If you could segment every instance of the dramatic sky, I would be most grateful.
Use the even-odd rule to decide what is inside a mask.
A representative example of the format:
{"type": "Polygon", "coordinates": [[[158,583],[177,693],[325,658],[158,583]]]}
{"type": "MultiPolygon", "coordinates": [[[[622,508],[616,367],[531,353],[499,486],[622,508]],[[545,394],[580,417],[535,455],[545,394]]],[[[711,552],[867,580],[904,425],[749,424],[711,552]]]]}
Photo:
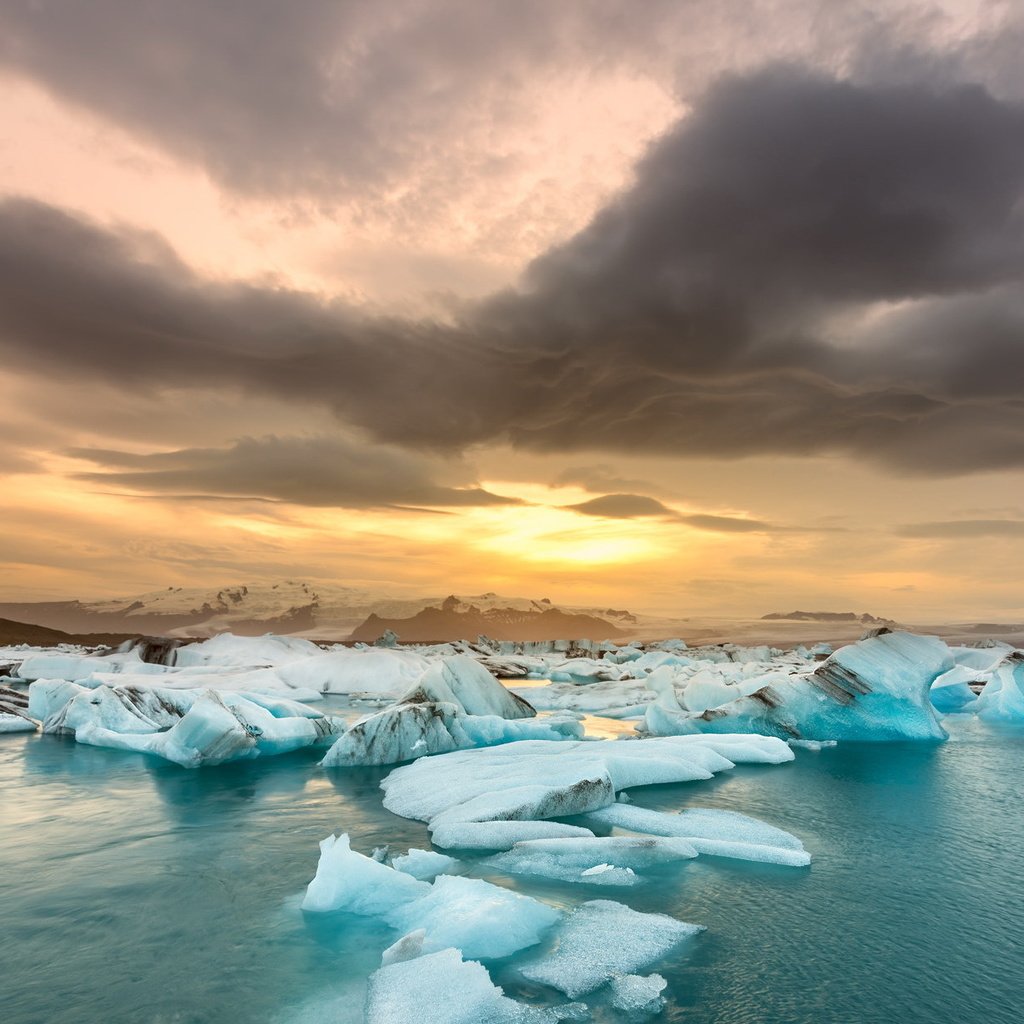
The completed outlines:
{"type": "Polygon", "coordinates": [[[405,594],[485,591],[686,615],[748,615],[797,607],[868,610],[913,621],[1024,616],[1024,20],[1019,3],[706,0],[293,0],[5,0],[0,6],[0,71],[5,117],[0,164],[0,600],[117,596],[163,587],[299,579],[405,594]]]}

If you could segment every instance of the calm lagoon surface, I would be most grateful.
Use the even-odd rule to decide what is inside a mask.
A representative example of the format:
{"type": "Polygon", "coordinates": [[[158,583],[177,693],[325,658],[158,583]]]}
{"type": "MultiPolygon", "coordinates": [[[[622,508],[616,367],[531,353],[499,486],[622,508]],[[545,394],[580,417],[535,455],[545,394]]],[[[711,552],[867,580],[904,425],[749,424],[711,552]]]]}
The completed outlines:
{"type": "MultiPolygon", "coordinates": [[[[7,1024],[234,1024],[360,1021],[365,981],[396,934],[366,917],[302,914],[297,904],[317,865],[318,841],[331,832],[349,831],[355,849],[430,847],[426,827],[383,810],[378,783],[388,770],[322,770],[315,751],[191,771],[144,756],[80,745],[70,738],[21,734],[0,737],[0,861],[3,969],[0,973],[0,1019],[7,1024]]],[[[630,888],[573,885],[481,874],[566,908],[592,898],[619,900],[639,910],[663,912],[708,929],[656,969],[668,979],[669,1006],[658,1020],[734,1024],[909,1024],[915,1022],[1017,1024],[1024,1019],[1024,803],[1024,732],[989,728],[972,719],[950,718],[948,744],[845,744],[818,752],[799,750],[789,765],[739,767],[710,781],[631,790],[635,804],[665,810],[704,805],[750,813],[797,834],[814,857],[810,869],[793,869],[706,857],[652,873],[647,884],[630,888]]],[[[516,978],[513,961],[489,966],[508,994],[534,1003],[567,1001],[516,978]]]]}

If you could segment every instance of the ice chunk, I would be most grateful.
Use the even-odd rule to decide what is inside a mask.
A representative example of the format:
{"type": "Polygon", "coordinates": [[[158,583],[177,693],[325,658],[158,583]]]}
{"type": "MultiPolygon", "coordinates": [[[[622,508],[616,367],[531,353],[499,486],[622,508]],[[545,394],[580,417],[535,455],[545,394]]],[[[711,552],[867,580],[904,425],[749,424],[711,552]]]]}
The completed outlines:
{"type": "Polygon", "coordinates": [[[780,739],[749,735],[693,736],[626,741],[566,742],[527,741],[424,758],[392,772],[381,784],[385,792],[384,806],[398,814],[430,822],[432,829],[460,822],[507,820],[535,820],[583,813],[614,803],[616,791],[633,786],[708,779],[716,772],[733,767],[736,762],[777,763],[794,759],[793,751],[780,739]]]}
{"type": "Polygon", "coordinates": [[[441,703],[454,704],[468,715],[485,716],[497,716],[508,719],[534,718],[536,712],[529,702],[506,689],[480,663],[464,654],[446,658],[427,669],[412,691],[402,697],[400,703],[441,703]]]}
{"type": "Polygon", "coordinates": [[[947,738],[928,696],[933,680],[954,666],[948,647],[938,638],[895,632],[883,634],[843,647],[809,674],[779,677],[753,692],[699,714],[683,710],[664,687],[645,715],[645,731],[652,735],[683,735],[706,732],[748,732],[794,739],[896,740],[903,739],[941,740],[947,738]]]}
{"type": "Polygon", "coordinates": [[[696,853],[793,866],[804,866],[810,863],[810,857],[797,837],[758,819],[732,811],[704,808],[694,808],[678,813],[666,813],[631,805],[615,804],[586,815],[584,820],[589,824],[620,828],[653,836],[678,837],[690,844],[696,853]]]}
{"type": "Polygon", "coordinates": [[[969,684],[987,680],[986,674],[957,663],[953,668],[939,676],[931,685],[930,698],[935,708],[942,713],[956,713],[968,710],[968,706],[973,705],[977,697],[969,684]]]}
{"type": "Polygon", "coordinates": [[[703,930],[700,926],[680,922],[664,915],[641,913],[615,902],[599,900],[585,903],[576,908],[558,929],[556,947],[541,958],[523,967],[521,973],[530,980],[552,986],[574,998],[592,991],[619,974],[632,973],[652,965],[688,938],[703,930]]]}
{"type": "Polygon", "coordinates": [[[422,897],[395,907],[385,915],[388,923],[402,932],[424,929],[424,950],[430,952],[451,946],[460,949],[465,956],[491,959],[509,956],[540,941],[546,931],[562,917],[561,912],[546,904],[516,892],[479,879],[441,874],[422,897]]]}
{"type": "Polygon", "coordinates": [[[37,723],[30,718],[18,713],[10,712],[0,712],[0,734],[31,731],[35,731],[37,727],[37,723]]]}
{"type": "Polygon", "coordinates": [[[46,680],[34,682],[29,689],[29,705],[41,718],[45,732],[73,732],[78,742],[154,754],[188,767],[265,754],[277,754],[329,740],[343,727],[343,721],[323,715],[295,701],[255,694],[220,692],[206,689],[180,690],[151,687],[88,685],[46,680]]]}
{"type": "Polygon", "coordinates": [[[519,842],[509,851],[491,858],[485,863],[498,870],[516,874],[545,876],[571,882],[587,881],[598,884],[635,884],[640,881],[634,872],[651,866],[695,858],[699,855],[696,845],[685,838],[617,837],[574,839],[540,839],[519,842]]]}
{"type": "Polygon", "coordinates": [[[229,632],[224,632],[204,641],[178,648],[175,652],[174,665],[188,667],[203,665],[214,665],[220,667],[274,667],[317,656],[323,652],[311,641],[299,637],[268,634],[257,637],[237,636],[229,632]]]}
{"type": "Polygon", "coordinates": [[[661,975],[653,974],[646,977],[632,974],[614,976],[610,983],[611,1004],[613,1008],[631,1014],[642,1014],[653,1015],[658,1013],[665,1007],[665,999],[660,995],[668,983],[661,975]]]}
{"type": "Polygon", "coordinates": [[[413,959],[422,955],[426,933],[426,929],[419,929],[402,937],[385,950],[381,959],[381,965],[386,967],[390,964],[403,962],[413,959]]]}
{"type": "Polygon", "coordinates": [[[432,839],[435,845],[448,849],[475,850],[506,850],[512,848],[517,842],[530,839],[567,837],[578,838],[593,836],[593,832],[583,827],[549,821],[498,820],[479,822],[457,822],[432,826],[432,839]]]}
{"type": "Polygon", "coordinates": [[[993,721],[1024,723],[1024,652],[1017,651],[1008,656],[1005,661],[995,672],[980,694],[975,709],[980,718],[993,721]]]}
{"type": "Polygon", "coordinates": [[[395,869],[403,872],[421,880],[431,880],[439,874],[449,873],[457,867],[459,863],[456,859],[436,852],[415,848],[411,848],[406,855],[393,858],[392,865],[395,869]]]}
{"type": "Polygon", "coordinates": [[[137,652],[133,651],[129,653],[115,653],[99,656],[78,655],[67,653],[52,653],[31,655],[23,660],[18,670],[18,674],[21,679],[32,681],[45,679],[49,680],[82,681],[95,672],[115,673],[123,671],[126,665],[137,666],[142,664],[137,652]]]}
{"type": "Polygon", "coordinates": [[[324,767],[364,766],[393,764],[418,757],[481,746],[489,746],[524,739],[560,740],[566,738],[580,739],[584,728],[576,719],[557,717],[513,722],[496,715],[467,715],[454,703],[403,702],[360,720],[340,737],[322,761],[324,767]]]}
{"type": "Polygon", "coordinates": [[[527,1006],[505,996],[502,990],[493,984],[485,968],[476,961],[464,961],[456,949],[447,949],[402,962],[392,963],[376,971],[369,979],[365,1008],[365,1024],[400,1024],[414,1021],[418,1024],[552,1024],[568,1018],[565,1009],[550,1009],[527,1006]]]}
{"type": "Polygon", "coordinates": [[[91,721],[81,724],[75,731],[75,740],[86,744],[153,754],[174,762],[184,767],[196,767],[201,764],[215,765],[227,761],[258,755],[255,734],[214,692],[210,691],[196,698],[188,712],[168,731],[144,734],[115,732],[91,721]]]}
{"type": "Polygon", "coordinates": [[[308,886],[301,905],[304,910],[318,912],[342,910],[367,916],[384,915],[398,907],[426,895],[431,890],[428,884],[352,850],[348,834],[332,835],[320,842],[320,857],[315,877],[308,886]]]}

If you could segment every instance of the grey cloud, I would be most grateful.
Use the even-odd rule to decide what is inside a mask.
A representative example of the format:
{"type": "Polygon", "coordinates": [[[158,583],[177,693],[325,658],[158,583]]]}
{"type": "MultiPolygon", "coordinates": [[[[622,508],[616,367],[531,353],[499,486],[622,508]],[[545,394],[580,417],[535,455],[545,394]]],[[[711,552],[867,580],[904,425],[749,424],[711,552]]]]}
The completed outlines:
{"type": "Polygon", "coordinates": [[[822,0],[728,0],[711,8],[697,0],[646,0],[641,16],[631,5],[603,0],[522,0],[514,4],[483,4],[473,0],[393,0],[386,5],[367,0],[303,0],[285,5],[271,0],[179,0],[166,4],[142,4],[128,0],[8,0],[0,12],[0,65],[33,79],[71,103],[89,108],[202,167],[228,187],[253,194],[331,196],[352,189],[360,202],[400,180],[407,187],[425,175],[459,180],[464,173],[491,175],[515,166],[517,153],[510,128],[527,127],[534,110],[522,96],[539,81],[554,81],[620,67],[688,97],[723,67],[742,68],[771,57],[798,58],[834,68],[850,62],[866,32],[896,39],[928,37],[919,19],[906,19],[917,4],[893,2],[883,16],[872,2],[849,2],[824,14],[822,0]]]}
{"type": "Polygon", "coordinates": [[[620,493],[605,495],[577,504],[561,507],[586,515],[625,519],[648,517],[657,517],[673,520],[699,529],[716,532],[767,532],[790,529],[785,527],[777,527],[759,520],[708,514],[683,514],[651,497],[637,494],[620,493]]]}
{"type": "Polygon", "coordinates": [[[634,494],[619,493],[605,495],[580,503],[561,507],[583,514],[612,518],[630,518],[658,516],[676,518],[677,512],[652,497],[634,494]]]}
{"type": "Polygon", "coordinates": [[[896,528],[895,532],[902,537],[917,539],[960,539],[1011,538],[1024,537],[1024,521],[1018,520],[986,519],[939,521],[907,524],[896,528]]]}
{"type": "Polygon", "coordinates": [[[1024,289],[1024,109],[971,86],[856,85],[786,67],[722,82],[638,165],[635,183],[574,238],[533,263],[519,288],[482,301],[454,325],[376,317],[292,291],[203,281],[148,236],[104,230],[38,204],[10,201],[0,206],[0,346],[10,364],[70,380],[94,377],[138,389],[225,387],[330,407],[340,418],[393,445],[443,452],[500,440],[536,450],[641,452],[710,456],[845,453],[916,473],[951,474],[1024,465],[1024,289]]]}
{"type": "Polygon", "coordinates": [[[477,486],[454,486],[437,483],[438,477],[453,477],[459,485],[470,483],[471,477],[465,468],[396,449],[337,438],[288,438],[270,437],[240,439],[228,448],[196,448],[146,454],[85,448],[69,450],[69,455],[103,466],[102,471],[76,474],[80,478],[94,483],[194,498],[198,496],[264,498],[310,506],[360,508],[424,506],[463,507],[520,503],[517,499],[493,494],[477,486]]]}

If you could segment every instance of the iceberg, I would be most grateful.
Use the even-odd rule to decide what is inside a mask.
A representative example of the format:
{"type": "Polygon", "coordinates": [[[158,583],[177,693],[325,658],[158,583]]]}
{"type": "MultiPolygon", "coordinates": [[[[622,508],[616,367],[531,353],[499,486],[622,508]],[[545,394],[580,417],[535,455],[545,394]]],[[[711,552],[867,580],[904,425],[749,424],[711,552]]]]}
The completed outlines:
{"type": "Polygon", "coordinates": [[[300,907],[309,912],[345,911],[365,916],[379,917],[402,934],[423,933],[415,944],[426,953],[454,946],[470,957],[501,958],[538,943],[550,927],[562,918],[561,912],[541,902],[486,881],[442,874],[430,884],[351,849],[348,834],[324,838],[316,874],[307,889],[300,907]]]}
{"type": "Polygon", "coordinates": [[[686,940],[702,931],[702,927],[677,921],[664,915],[640,913],[614,901],[597,900],[583,903],[571,913],[557,931],[555,948],[539,959],[521,968],[522,975],[530,980],[556,988],[573,999],[592,992],[617,976],[646,969],[686,940]]]}
{"type": "Polygon", "coordinates": [[[970,710],[977,697],[970,684],[986,681],[989,677],[984,673],[961,664],[956,664],[953,668],[938,676],[931,686],[930,699],[936,710],[942,713],[958,713],[970,710]]]}
{"type": "Polygon", "coordinates": [[[471,715],[449,702],[425,702],[421,703],[400,703],[358,720],[336,741],[321,763],[325,767],[388,765],[420,757],[476,747],[496,745],[526,739],[557,740],[582,738],[584,730],[580,721],[565,716],[513,721],[494,715],[471,715]]]}
{"type": "Polygon", "coordinates": [[[477,661],[465,655],[457,655],[443,659],[426,670],[411,691],[399,699],[401,704],[424,703],[453,704],[468,716],[496,716],[511,720],[535,717],[536,712],[529,702],[505,688],[477,661]]]}
{"type": "Polygon", "coordinates": [[[45,733],[73,733],[78,742],[157,755],[185,767],[219,764],[229,760],[282,753],[331,740],[345,724],[294,701],[259,694],[223,692],[206,689],[181,690],[147,687],[97,685],[89,686],[57,680],[43,680],[32,683],[29,689],[29,713],[41,721],[45,733]]]}
{"type": "Polygon", "coordinates": [[[382,782],[385,807],[397,814],[427,822],[438,842],[438,830],[475,822],[534,821],[586,813],[615,803],[617,791],[635,786],[707,779],[739,762],[779,764],[795,758],[789,746],[778,738],[744,735],[687,736],[621,741],[522,741],[501,746],[460,751],[419,760],[391,772],[382,782]]]}
{"type": "Polygon", "coordinates": [[[301,904],[303,910],[314,912],[327,912],[341,910],[366,916],[382,916],[402,905],[427,894],[431,886],[405,873],[396,870],[351,849],[349,837],[346,833],[338,836],[332,834],[320,842],[320,856],[315,876],[308,886],[301,904]]]}
{"type": "Polygon", "coordinates": [[[511,850],[488,859],[485,864],[494,869],[512,874],[541,876],[577,883],[632,885],[643,880],[635,872],[644,868],[698,857],[698,849],[685,838],[617,837],[536,839],[516,843],[511,850]]]}
{"type": "Polygon", "coordinates": [[[474,960],[464,960],[457,949],[446,949],[412,959],[391,963],[379,969],[369,979],[365,1008],[365,1024],[396,1024],[415,1021],[419,1024],[556,1024],[561,1020],[581,1019],[566,1008],[541,1008],[529,1006],[508,998],[491,980],[485,968],[474,960]]]}
{"type": "Polygon", "coordinates": [[[986,684],[978,698],[975,707],[979,718],[990,721],[1016,723],[1024,723],[1024,652],[1016,651],[1005,657],[1005,662],[996,669],[991,679],[986,684]]]}
{"type": "Polygon", "coordinates": [[[427,953],[453,946],[469,957],[491,959],[506,957],[538,943],[551,926],[562,918],[560,911],[535,899],[480,879],[441,874],[420,898],[395,908],[386,915],[387,923],[403,932],[424,931],[423,948],[427,953]]]}
{"type": "Polygon", "coordinates": [[[617,803],[585,815],[583,819],[587,824],[628,830],[632,832],[661,837],[678,837],[691,845],[696,853],[793,866],[804,866],[810,863],[810,856],[796,836],[760,820],[737,812],[705,808],[694,808],[678,813],[665,813],[628,804],[617,803]]]}
{"type": "Polygon", "coordinates": [[[439,853],[416,848],[412,848],[403,856],[392,858],[392,867],[420,880],[431,881],[438,875],[449,873],[457,867],[459,863],[455,858],[439,853]]]}
{"type": "Polygon", "coordinates": [[[941,741],[947,738],[929,698],[932,683],[954,665],[949,649],[937,638],[892,631],[841,648],[810,673],[781,677],[746,695],[696,714],[682,708],[671,685],[656,679],[657,698],[647,709],[643,726],[648,735],[661,736],[744,731],[790,739],[882,741],[908,739],[941,741]]]}

